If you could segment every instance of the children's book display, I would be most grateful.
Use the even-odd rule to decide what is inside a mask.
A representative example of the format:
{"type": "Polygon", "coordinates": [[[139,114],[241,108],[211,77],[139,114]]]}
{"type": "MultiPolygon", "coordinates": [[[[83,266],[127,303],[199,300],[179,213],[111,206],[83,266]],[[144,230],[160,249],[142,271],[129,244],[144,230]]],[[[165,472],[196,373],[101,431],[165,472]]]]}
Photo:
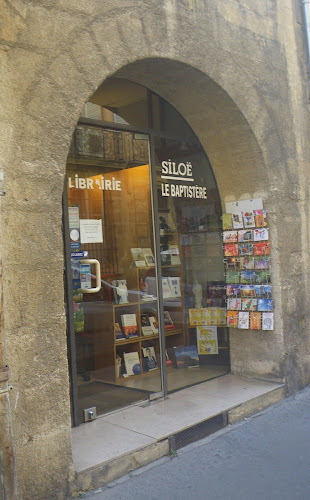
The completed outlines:
{"type": "Polygon", "coordinates": [[[227,326],[234,328],[261,330],[273,330],[274,326],[273,301],[271,291],[270,258],[269,229],[267,223],[266,211],[262,208],[232,213],[226,213],[222,215],[223,231],[223,242],[226,288],[227,326]]]}

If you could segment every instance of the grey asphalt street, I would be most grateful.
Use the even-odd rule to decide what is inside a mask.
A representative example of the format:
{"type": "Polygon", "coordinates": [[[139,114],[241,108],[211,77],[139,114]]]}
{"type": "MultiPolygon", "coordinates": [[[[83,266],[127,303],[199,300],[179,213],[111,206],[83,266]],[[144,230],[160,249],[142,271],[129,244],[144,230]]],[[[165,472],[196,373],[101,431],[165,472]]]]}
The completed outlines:
{"type": "Polygon", "coordinates": [[[251,500],[310,500],[310,385],[294,396],[238,424],[231,426],[203,440],[179,450],[177,457],[166,457],[84,497],[88,500],[153,500],[162,499],[251,500]]]}

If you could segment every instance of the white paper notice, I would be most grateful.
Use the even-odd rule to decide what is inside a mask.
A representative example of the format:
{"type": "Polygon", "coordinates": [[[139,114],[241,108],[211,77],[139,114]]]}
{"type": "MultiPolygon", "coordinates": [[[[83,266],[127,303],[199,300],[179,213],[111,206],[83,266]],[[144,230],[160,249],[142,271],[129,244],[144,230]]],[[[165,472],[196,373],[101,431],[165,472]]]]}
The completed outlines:
{"type": "Polygon", "coordinates": [[[103,243],[102,224],[102,220],[90,219],[80,219],[80,233],[81,243],[103,243]]]}
{"type": "Polygon", "coordinates": [[[226,208],[226,213],[242,212],[246,211],[250,211],[258,209],[263,209],[263,205],[262,198],[257,198],[259,199],[240,200],[232,202],[228,202],[225,204],[226,208]]]}

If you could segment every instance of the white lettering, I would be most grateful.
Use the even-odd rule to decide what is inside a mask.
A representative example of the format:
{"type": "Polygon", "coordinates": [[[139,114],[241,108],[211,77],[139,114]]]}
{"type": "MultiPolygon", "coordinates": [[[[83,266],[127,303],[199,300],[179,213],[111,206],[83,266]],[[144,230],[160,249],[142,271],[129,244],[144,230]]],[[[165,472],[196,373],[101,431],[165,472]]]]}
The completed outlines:
{"type": "Polygon", "coordinates": [[[168,172],[167,161],[163,161],[162,164],[162,172],[163,174],[167,174],[168,172]]]}

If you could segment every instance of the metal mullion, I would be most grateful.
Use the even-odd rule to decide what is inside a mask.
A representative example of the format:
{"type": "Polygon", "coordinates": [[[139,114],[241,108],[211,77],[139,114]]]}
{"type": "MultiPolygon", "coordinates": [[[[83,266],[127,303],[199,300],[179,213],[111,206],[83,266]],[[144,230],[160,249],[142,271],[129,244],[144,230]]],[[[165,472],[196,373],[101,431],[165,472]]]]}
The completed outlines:
{"type": "Polygon", "coordinates": [[[151,166],[150,170],[151,174],[151,194],[152,210],[153,224],[155,248],[155,265],[157,280],[157,292],[159,335],[160,356],[161,366],[161,380],[163,395],[167,396],[167,381],[166,358],[165,350],[166,346],[165,340],[164,317],[162,282],[161,257],[160,248],[160,230],[158,222],[158,201],[156,181],[156,167],[154,137],[151,133],[150,136],[150,152],[151,166]]]}
{"type": "Polygon", "coordinates": [[[74,321],[73,304],[72,299],[73,295],[71,275],[71,258],[69,230],[68,209],[67,184],[67,175],[65,178],[65,184],[63,194],[63,216],[64,238],[65,268],[65,285],[66,295],[67,317],[67,323],[68,333],[67,337],[69,360],[72,409],[72,418],[74,427],[79,425],[78,408],[77,370],[75,335],[74,321]]]}

